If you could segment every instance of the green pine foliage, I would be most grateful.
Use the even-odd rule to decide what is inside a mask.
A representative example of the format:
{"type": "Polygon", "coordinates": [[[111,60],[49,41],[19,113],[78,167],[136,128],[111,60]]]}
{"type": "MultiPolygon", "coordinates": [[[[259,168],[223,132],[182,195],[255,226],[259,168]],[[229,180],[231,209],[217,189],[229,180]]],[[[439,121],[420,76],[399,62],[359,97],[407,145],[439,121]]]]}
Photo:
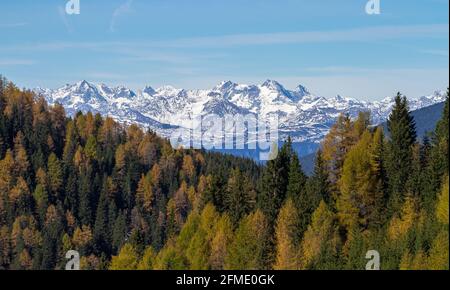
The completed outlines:
{"type": "Polygon", "coordinates": [[[388,149],[386,153],[386,167],[388,172],[390,197],[389,204],[389,209],[392,214],[395,208],[398,208],[403,201],[404,197],[408,190],[406,186],[409,176],[412,171],[413,164],[413,146],[416,141],[415,123],[409,111],[407,99],[399,93],[398,93],[395,99],[395,105],[387,123],[390,135],[390,139],[388,142],[388,149]]]}

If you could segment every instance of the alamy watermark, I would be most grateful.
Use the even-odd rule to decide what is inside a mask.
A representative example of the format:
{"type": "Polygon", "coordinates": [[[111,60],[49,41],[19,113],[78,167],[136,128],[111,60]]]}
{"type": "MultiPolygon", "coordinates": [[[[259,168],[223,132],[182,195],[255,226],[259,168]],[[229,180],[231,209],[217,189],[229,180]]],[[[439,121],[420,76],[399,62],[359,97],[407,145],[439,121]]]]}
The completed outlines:
{"type": "Polygon", "coordinates": [[[66,259],[68,259],[68,262],[66,263],[65,270],[80,270],[80,256],[79,252],[74,250],[71,250],[66,253],[66,259]]]}
{"type": "Polygon", "coordinates": [[[272,115],[263,119],[254,114],[228,114],[223,117],[213,114],[193,118],[190,123],[174,131],[171,135],[170,140],[172,147],[179,149],[187,149],[226,150],[257,150],[260,161],[267,161],[275,159],[278,154],[278,131],[279,125],[278,116],[272,115]]]}
{"type": "Polygon", "coordinates": [[[366,265],[366,270],[380,270],[380,262],[381,262],[380,258],[380,254],[378,251],[374,250],[369,250],[366,254],[366,259],[368,259],[369,260],[367,264],[366,265]]]}
{"type": "Polygon", "coordinates": [[[65,10],[68,15],[79,15],[80,13],[81,6],[80,5],[80,0],[69,0],[66,4],[65,10]]]}
{"type": "Polygon", "coordinates": [[[381,14],[381,0],[369,0],[366,5],[365,10],[367,14],[372,15],[377,15],[381,14]]]}

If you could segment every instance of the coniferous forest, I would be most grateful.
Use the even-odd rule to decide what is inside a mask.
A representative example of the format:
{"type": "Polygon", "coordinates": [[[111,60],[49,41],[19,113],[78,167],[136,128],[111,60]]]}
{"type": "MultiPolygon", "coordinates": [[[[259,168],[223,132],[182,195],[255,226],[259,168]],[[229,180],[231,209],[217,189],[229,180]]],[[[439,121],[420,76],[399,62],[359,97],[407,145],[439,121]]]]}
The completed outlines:
{"type": "Polygon", "coordinates": [[[305,176],[289,139],[281,149],[276,159],[262,165],[251,160],[199,150],[174,150],[168,141],[134,125],[126,126],[99,115],[77,113],[72,119],[67,116],[62,106],[49,107],[44,99],[1,78],[0,83],[0,269],[65,269],[67,251],[76,250],[81,254],[81,269],[141,270],[188,269],[365,269],[369,249],[380,252],[381,269],[449,269],[449,152],[449,100],[436,128],[422,140],[418,140],[414,120],[410,115],[407,99],[399,93],[387,126],[389,131],[372,125],[369,114],[361,112],[357,120],[341,115],[323,142],[316,158],[314,175],[305,176]]]}

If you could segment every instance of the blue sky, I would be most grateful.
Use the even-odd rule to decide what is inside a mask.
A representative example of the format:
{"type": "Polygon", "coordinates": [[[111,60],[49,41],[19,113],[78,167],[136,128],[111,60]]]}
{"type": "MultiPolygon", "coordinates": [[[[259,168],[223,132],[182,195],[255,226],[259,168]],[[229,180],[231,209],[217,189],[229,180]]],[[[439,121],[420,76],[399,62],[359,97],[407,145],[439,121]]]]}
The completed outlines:
{"type": "Polygon", "coordinates": [[[366,0],[108,0],[81,0],[81,15],[69,15],[65,13],[66,0],[1,0],[0,5],[0,73],[21,86],[30,88],[38,86],[54,88],[83,79],[114,85],[125,85],[135,89],[150,85],[154,87],[165,85],[187,88],[211,88],[224,79],[242,83],[261,83],[267,79],[276,79],[290,89],[302,83],[317,95],[332,96],[338,94],[363,99],[380,99],[400,91],[409,96],[425,95],[448,86],[449,72],[449,0],[381,0],[381,15],[368,15],[365,11],[366,0]]]}

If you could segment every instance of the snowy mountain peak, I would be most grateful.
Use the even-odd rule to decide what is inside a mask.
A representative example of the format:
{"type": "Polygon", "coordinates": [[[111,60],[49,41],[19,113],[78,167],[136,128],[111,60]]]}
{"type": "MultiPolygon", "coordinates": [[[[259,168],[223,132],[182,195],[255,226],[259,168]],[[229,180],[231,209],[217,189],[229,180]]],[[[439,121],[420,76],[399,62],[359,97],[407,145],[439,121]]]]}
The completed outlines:
{"type": "Polygon", "coordinates": [[[153,95],[157,92],[150,86],[146,86],[143,90],[143,92],[149,95],[153,95]]]}
{"type": "Polygon", "coordinates": [[[276,81],[272,80],[267,80],[260,86],[267,88],[271,90],[284,91],[285,89],[281,84],[276,81]]]}
{"type": "Polygon", "coordinates": [[[74,85],[69,87],[69,92],[72,94],[77,95],[81,97],[86,101],[88,101],[92,99],[103,99],[104,96],[99,92],[99,87],[84,80],[79,82],[74,85]]]}
{"type": "Polygon", "coordinates": [[[74,87],[77,91],[84,91],[91,90],[95,90],[95,86],[91,84],[85,80],[84,80],[77,82],[74,87]]]}
{"type": "Polygon", "coordinates": [[[125,87],[121,86],[116,88],[114,97],[117,98],[123,98],[132,100],[132,99],[136,97],[136,94],[131,90],[125,87]]]}
{"type": "Polygon", "coordinates": [[[337,96],[336,94],[335,100],[338,101],[346,101],[347,99],[338,94],[337,96]]]}
{"type": "Polygon", "coordinates": [[[276,81],[272,80],[267,80],[261,85],[262,95],[266,97],[266,103],[268,99],[271,103],[286,104],[290,104],[292,105],[300,101],[301,96],[294,91],[289,91],[282,85],[276,81]]]}
{"type": "Polygon", "coordinates": [[[222,92],[226,92],[237,87],[239,85],[231,81],[223,81],[221,82],[212,90],[222,92]]]}
{"type": "Polygon", "coordinates": [[[176,95],[181,91],[183,90],[179,89],[178,89],[170,85],[167,85],[160,87],[157,89],[156,88],[156,93],[162,95],[176,95]]]}
{"type": "Polygon", "coordinates": [[[441,98],[441,97],[447,94],[445,91],[441,90],[437,90],[433,93],[433,97],[438,99],[439,101],[441,98]]]}
{"type": "Polygon", "coordinates": [[[295,92],[296,92],[302,97],[306,96],[311,95],[310,91],[304,86],[302,85],[298,85],[295,90],[295,92]]]}

